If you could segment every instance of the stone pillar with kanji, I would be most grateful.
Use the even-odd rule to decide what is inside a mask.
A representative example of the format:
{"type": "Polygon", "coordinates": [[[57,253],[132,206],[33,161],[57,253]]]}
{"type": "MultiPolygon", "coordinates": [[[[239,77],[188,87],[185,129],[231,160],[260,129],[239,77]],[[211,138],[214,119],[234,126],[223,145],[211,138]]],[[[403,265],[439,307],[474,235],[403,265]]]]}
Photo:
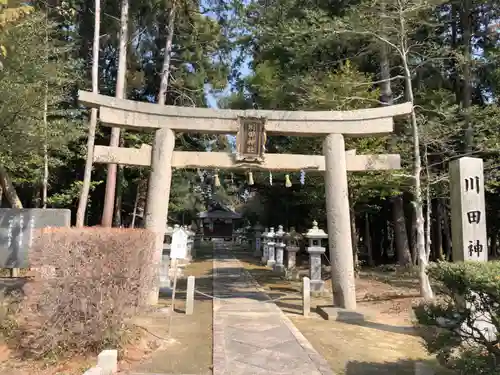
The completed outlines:
{"type": "Polygon", "coordinates": [[[267,240],[268,252],[267,262],[266,263],[267,267],[274,267],[275,262],[276,264],[275,257],[275,240],[274,242],[275,234],[274,227],[271,227],[269,232],[268,232],[266,240],[267,240]]]}
{"type": "Polygon", "coordinates": [[[313,227],[304,235],[309,241],[307,249],[310,259],[310,281],[311,293],[320,294],[324,291],[324,282],[322,279],[322,265],[321,258],[327,249],[322,246],[321,240],[326,238],[329,236],[323,230],[318,228],[318,223],[314,220],[313,227]]]}
{"type": "Polygon", "coordinates": [[[484,183],[483,160],[479,158],[463,157],[450,162],[450,178],[452,239],[453,261],[487,261],[488,257],[485,202],[484,183]]]}
{"type": "Polygon", "coordinates": [[[277,272],[283,272],[284,270],[284,250],[285,246],[284,239],[284,235],[286,234],[283,230],[283,226],[279,224],[278,230],[275,234],[275,251],[276,255],[275,259],[275,263],[273,267],[273,270],[277,272]]]}
{"type": "Polygon", "coordinates": [[[261,260],[262,264],[266,265],[267,263],[268,256],[269,254],[267,242],[268,242],[267,237],[269,232],[269,228],[265,228],[264,232],[262,233],[263,251],[262,257],[261,260]]]}

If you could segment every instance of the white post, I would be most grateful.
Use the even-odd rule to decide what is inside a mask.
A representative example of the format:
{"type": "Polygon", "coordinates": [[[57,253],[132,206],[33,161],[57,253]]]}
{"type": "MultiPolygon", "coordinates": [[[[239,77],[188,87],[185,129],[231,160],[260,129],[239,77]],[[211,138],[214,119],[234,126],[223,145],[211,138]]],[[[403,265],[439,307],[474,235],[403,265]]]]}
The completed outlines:
{"type": "Polygon", "coordinates": [[[195,276],[188,276],[187,281],[186,299],[185,306],[185,311],[186,315],[192,315],[194,310],[194,302],[195,280],[195,276]]]}
{"type": "Polygon", "coordinates": [[[303,316],[305,317],[309,316],[311,306],[310,301],[310,279],[307,277],[303,277],[302,291],[303,309],[303,316]]]}
{"type": "MultiPolygon", "coordinates": [[[[175,144],[175,133],[171,130],[166,128],[162,128],[156,131],[152,150],[151,163],[151,168],[147,198],[147,203],[145,219],[145,228],[156,233],[156,237],[154,263],[155,270],[157,273],[161,265],[164,235],[166,227],[172,173],[171,164],[173,151],[175,144]]],[[[150,305],[155,305],[158,303],[160,278],[157,274],[155,285],[150,295],[149,301],[150,305]]]]}
{"type": "Polygon", "coordinates": [[[325,179],[326,201],[326,210],[328,225],[328,232],[332,279],[333,299],[334,306],[349,310],[356,310],[355,278],[351,234],[346,163],[344,137],[340,134],[329,134],[323,144],[323,153],[325,157],[325,179]]]}

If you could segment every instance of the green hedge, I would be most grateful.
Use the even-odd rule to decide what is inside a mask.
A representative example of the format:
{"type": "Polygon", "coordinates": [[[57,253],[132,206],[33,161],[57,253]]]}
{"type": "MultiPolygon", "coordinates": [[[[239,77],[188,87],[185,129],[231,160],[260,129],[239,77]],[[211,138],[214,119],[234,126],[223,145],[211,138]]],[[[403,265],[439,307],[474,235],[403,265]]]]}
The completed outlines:
{"type": "Polygon", "coordinates": [[[491,331],[500,332],[500,261],[482,263],[477,262],[455,263],[448,263],[444,262],[431,265],[428,270],[431,281],[435,286],[438,297],[433,301],[425,301],[414,308],[417,328],[424,340],[430,353],[435,354],[442,365],[455,371],[459,374],[478,375],[500,375],[500,335],[493,334],[493,339],[484,329],[477,326],[482,321],[488,322],[491,331]],[[472,329],[467,327],[477,327],[472,329]]]}

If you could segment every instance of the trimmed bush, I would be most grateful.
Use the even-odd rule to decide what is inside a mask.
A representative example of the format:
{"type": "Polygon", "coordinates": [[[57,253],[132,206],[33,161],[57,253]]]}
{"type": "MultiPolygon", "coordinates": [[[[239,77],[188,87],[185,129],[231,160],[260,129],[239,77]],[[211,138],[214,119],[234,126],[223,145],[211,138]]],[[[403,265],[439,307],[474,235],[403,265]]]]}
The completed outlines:
{"type": "Polygon", "coordinates": [[[500,262],[485,262],[449,263],[443,262],[429,266],[428,273],[432,282],[435,283],[439,297],[434,301],[422,303],[414,308],[419,330],[426,343],[430,353],[436,354],[441,364],[455,371],[459,374],[478,375],[487,375],[500,374],[500,292],[500,262]]]}
{"type": "Polygon", "coordinates": [[[155,235],[151,231],[140,230],[100,228],[62,228],[58,229],[41,230],[36,234],[30,254],[30,263],[35,270],[33,280],[23,287],[25,295],[18,321],[19,335],[18,342],[24,353],[37,357],[52,355],[69,355],[99,351],[106,347],[120,347],[128,330],[127,323],[131,317],[144,307],[156,276],[156,270],[153,264],[155,235]]]}

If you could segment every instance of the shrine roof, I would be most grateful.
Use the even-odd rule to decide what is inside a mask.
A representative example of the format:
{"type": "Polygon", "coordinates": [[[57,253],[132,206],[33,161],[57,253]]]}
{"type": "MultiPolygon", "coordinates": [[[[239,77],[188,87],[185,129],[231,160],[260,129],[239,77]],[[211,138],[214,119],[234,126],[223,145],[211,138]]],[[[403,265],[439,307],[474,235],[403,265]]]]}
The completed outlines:
{"type": "Polygon", "coordinates": [[[210,218],[231,219],[241,219],[242,215],[238,213],[234,212],[234,211],[227,207],[217,203],[213,205],[209,206],[208,210],[197,214],[197,217],[202,219],[205,218],[210,218]]]}

